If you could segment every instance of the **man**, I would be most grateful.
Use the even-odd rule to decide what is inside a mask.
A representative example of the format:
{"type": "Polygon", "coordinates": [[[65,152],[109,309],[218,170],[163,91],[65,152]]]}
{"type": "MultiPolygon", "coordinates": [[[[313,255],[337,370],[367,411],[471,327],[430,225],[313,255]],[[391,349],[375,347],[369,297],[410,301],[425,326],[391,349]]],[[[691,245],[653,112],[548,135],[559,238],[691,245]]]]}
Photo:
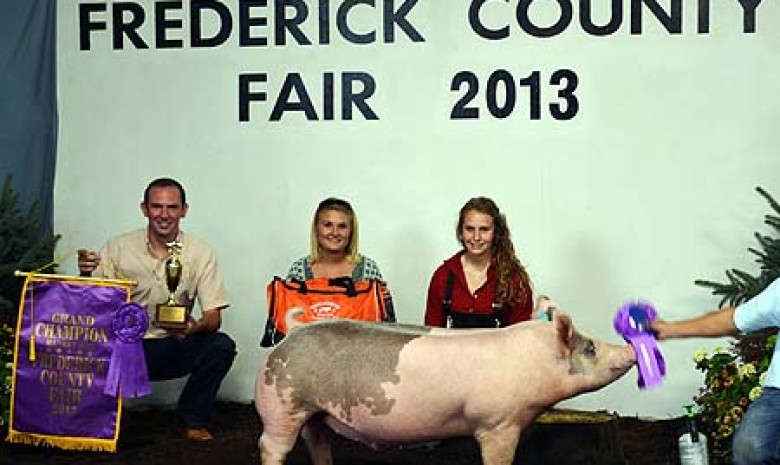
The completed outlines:
{"type": "Polygon", "coordinates": [[[190,376],[179,398],[178,411],[188,439],[199,441],[209,441],[214,438],[206,428],[211,419],[216,394],[236,355],[236,345],[229,336],[218,331],[221,325],[221,311],[230,305],[212,248],[200,240],[180,230],[180,222],[188,210],[185,192],[180,183],[170,178],[158,178],[147,186],[140,209],[149,222],[146,227],[110,239],[97,254],[89,250],[80,254],[78,264],[81,274],[107,278],[136,280],[138,284],[132,291],[131,299],[147,308],[151,325],[144,336],[143,345],[150,379],[154,381],[190,376]],[[175,241],[181,244],[181,279],[176,291],[177,300],[191,310],[196,299],[201,310],[199,320],[189,316],[184,328],[167,330],[159,327],[155,320],[156,305],[167,302],[169,292],[166,282],[165,264],[169,257],[168,244],[175,241]]]}
{"type": "MultiPolygon", "coordinates": [[[[651,325],[656,332],[659,339],[695,337],[710,337],[734,335],[740,332],[747,333],[771,327],[780,327],[780,277],[758,295],[735,308],[731,307],[713,311],[695,318],[674,322],[656,320],[651,325]]],[[[761,396],[750,405],[733,438],[732,457],[734,465],[753,464],[780,464],[780,354],[780,343],[775,348],[761,396]]]]}

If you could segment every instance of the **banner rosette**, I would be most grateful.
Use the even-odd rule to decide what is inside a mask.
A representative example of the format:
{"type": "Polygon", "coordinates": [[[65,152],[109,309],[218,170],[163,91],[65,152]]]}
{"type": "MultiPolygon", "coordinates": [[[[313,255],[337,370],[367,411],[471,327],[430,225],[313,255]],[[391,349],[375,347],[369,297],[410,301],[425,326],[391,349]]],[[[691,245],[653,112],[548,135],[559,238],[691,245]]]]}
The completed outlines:
{"type": "Polygon", "coordinates": [[[632,346],[636,354],[638,371],[638,386],[642,389],[652,388],[660,385],[665,375],[665,361],[661,353],[653,332],[649,324],[657,318],[657,313],[651,304],[641,301],[632,301],[622,305],[615,316],[614,325],[615,330],[632,346]]]}
{"type": "Polygon", "coordinates": [[[113,327],[117,312],[129,300],[134,281],[91,278],[16,272],[17,276],[26,276],[21,295],[16,335],[12,378],[8,441],[21,444],[52,446],[64,449],[115,452],[119,432],[122,398],[104,393],[115,345],[118,338],[113,327]]]}
{"type": "Polygon", "coordinates": [[[144,307],[134,302],[128,302],[119,306],[114,316],[112,323],[113,333],[116,339],[109,366],[104,393],[116,398],[121,388],[122,396],[126,398],[133,397],[139,397],[151,394],[151,389],[142,344],[142,339],[149,325],[148,314],[144,307]]]}

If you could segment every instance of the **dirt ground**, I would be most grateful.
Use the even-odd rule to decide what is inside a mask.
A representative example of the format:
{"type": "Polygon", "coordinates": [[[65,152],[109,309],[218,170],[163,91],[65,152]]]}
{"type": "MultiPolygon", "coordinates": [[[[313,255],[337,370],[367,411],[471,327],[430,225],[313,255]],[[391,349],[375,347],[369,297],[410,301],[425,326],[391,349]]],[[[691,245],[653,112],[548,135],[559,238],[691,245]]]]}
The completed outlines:
{"type": "MultiPolygon", "coordinates": [[[[164,410],[126,410],[123,414],[117,453],[74,452],[4,443],[0,447],[0,464],[29,465],[211,465],[218,464],[241,465],[259,465],[257,440],[261,432],[261,424],[252,404],[222,403],[217,410],[213,430],[217,439],[207,443],[193,443],[182,438],[180,428],[173,412],[164,410]]],[[[538,420],[527,432],[519,445],[514,464],[579,464],[610,465],[614,464],[649,465],[678,463],[676,440],[682,429],[681,419],[657,420],[619,417],[601,412],[579,412],[553,410],[538,420]]],[[[332,440],[335,465],[355,464],[370,465],[475,465],[481,464],[476,444],[471,438],[460,438],[443,441],[435,445],[397,448],[376,451],[334,435],[332,440]]],[[[306,465],[310,463],[304,446],[300,441],[287,459],[287,465],[306,465]]]]}

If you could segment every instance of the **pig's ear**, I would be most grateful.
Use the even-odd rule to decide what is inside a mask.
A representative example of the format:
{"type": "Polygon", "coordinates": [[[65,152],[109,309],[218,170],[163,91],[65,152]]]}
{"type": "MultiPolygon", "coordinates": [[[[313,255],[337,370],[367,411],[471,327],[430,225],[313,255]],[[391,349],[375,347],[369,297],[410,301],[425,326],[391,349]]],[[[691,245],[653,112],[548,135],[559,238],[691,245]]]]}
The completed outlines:
{"type": "Polygon", "coordinates": [[[568,315],[555,311],[554,310],[552,316],[558,339],[558,346],[560,349],[562,357],[568,357],[571,352],[572,340],[574,333],[574,331],[571,319],[568,315]]]}

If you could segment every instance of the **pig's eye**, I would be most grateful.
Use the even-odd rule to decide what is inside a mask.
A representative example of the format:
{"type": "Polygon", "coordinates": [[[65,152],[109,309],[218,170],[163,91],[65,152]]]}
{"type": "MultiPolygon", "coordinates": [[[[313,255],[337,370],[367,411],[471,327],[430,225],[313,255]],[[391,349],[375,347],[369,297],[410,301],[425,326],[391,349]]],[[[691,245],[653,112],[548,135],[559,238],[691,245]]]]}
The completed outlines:
{"type": "Polygon", "coordinates": [[[583,351],[584,355],[588,357],[595,357],[596,355],[596,348],[594,343],[592,340],[588,340],[583,351]]]}

